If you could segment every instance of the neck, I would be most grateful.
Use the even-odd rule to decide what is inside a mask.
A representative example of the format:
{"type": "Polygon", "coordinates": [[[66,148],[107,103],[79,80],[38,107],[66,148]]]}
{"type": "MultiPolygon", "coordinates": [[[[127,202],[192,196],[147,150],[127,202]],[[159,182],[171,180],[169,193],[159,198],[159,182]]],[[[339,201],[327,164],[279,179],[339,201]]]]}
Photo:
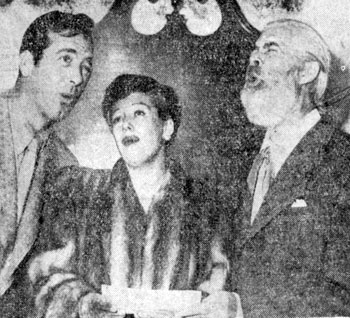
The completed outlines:
{"type": "Polygon", "coordinates": [[[141,204],[146,214],[147,213],[152,203],[155,199],[156,195],[160,193],[159,191],[168,179],[168,171],[165,164],[164,155],[159,154],[155,160],[146,164],[142,165],[142,167],[134,168],[128,168],[131,180],[136,193],[141,204]]]}
{"type": "Polygon", "coordinates": [[[304,126],[308,127],[310,122],[313,123],[313,118],[318,118],[314,116],[319,116],[319,113],[316,114],[306,119],[309,114],[313,112],[312,110],[311,112],[294,114],[289,116],[277,125],[269,128],[267,132],[270,137],[277,134],[277,135],[284,136],[281,141],[283,143],[287,143],[289,138],[293,138],[293,135],[298,135],[302,131],[304,126]]]}
{"type": "Polygon", "coordinates": [[[152,189],[156,187],[161,184],[165,177],[167,173],[167,168],[165,162],[164,153],[158,155],[155,159],[150,162],[139,167],[128,167],[129,174],[135,189],[152,189]]]}
{"type": "Polygon", "coordinates": [[[279,128],[279,127],[292,126],[299,123],[309,112],[312,108],[310,104],[310,100],[309,98],[305,98],[304,94],[300,94],[299,98],[296,99],[294,103],[290,108],[290,112],[278,123],[274,126],[269,127],[268,130],[275,130],[279,128]]]}

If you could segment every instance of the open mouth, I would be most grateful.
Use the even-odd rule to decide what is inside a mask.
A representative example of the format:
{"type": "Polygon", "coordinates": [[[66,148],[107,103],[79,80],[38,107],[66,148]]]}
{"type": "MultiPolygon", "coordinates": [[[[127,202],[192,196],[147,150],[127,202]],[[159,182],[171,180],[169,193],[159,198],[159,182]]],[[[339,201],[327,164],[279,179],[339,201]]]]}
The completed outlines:
{"type": "Polygon", "coordinates": [[[139,141],[139,138],[135,136],[127,136],[122,139],[122,144],[125,146],[129,146],[139,141]]]}
{"type": "Polygon", "coordinates": [[[75,98],[76,97],[75,94],[68,94],[62,93],[61,96],[67,101],[73,101],[75,98]]]}
{"type": "Polygon", "coordinates": [[[250,88],[258,88],[263,86],[264,82],[264,81],[261,77],[254,73],[248,73],[246,77],[245,86],[245,87],[250,88]]]}

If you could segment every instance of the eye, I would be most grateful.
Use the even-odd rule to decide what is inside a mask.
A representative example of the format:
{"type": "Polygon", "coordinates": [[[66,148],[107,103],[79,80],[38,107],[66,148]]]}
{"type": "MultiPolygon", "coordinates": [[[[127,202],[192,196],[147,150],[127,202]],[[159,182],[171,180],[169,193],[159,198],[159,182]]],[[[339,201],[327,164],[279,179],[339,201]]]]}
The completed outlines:
{"type": "Polygon", "coordinates": [[[117,124],[121,122],[121,116],[117,116],[113,118],[112,123],[113,125],[117,124]]]}
{"type": "Polygon", "coordinates": [[[268,48],[267,52],[277,52],[277,48],[272,46],[268,48]]]}
{"type": "Polygon", "coordinates": [[[60,57],[60,61],[61,60],[63,65],[67,66],[70,65],[73,59],[72,58],[70,55],[64,55],[60,57]]]}
{"type": "Polygon", "coordinates": [[[134,113],[135,118],[136,117],[143,116],[145,115],[145,112],[141,110],[136,110],[134,113]]]}
{"type": "Polygon", "coordinates": [[[279,52],[280,48],[280,46],[275,42],[269,42],[271,43],[267,43],[265,47],[267,52],[279,52]]]}

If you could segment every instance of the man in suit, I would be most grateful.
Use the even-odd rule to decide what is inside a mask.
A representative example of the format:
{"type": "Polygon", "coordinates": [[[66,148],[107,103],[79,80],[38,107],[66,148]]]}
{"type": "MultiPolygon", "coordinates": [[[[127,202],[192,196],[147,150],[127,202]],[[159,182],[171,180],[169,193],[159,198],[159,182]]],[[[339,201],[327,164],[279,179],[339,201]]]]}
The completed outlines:
{"type": "Polygon", "coordinates": [[[318,33],[306,24],[291,20],[280,20],[267,25],[256,43],[256,47],[251,55],[244,87],[240,95],[248,118],[254,124],[266,129],[265,139],[251,169],[242,197],[243,205],[236,218],[233,234],[234,247],[232,261],[232,287],[240,296],[245,317],[350,316],[350,308],[350,141],[348,136],[337,128],[322,109],[322,100],[327,83],[330,66],[330,54],[326,44],[318,33]]]}
{"type": "Polygon", "coordinates": [[[41,207],[43,203],[43,187],[53,173],[59,166],[77,163],[74,156],[50,129],[52,125],[66,117],[77,102],[85,88],[91,74],[93,49],[92,36],[93,21],[84,14],[76,15],[54,11],[37,18],[24,33],[20,51],[20,62],[19,73],[15,88],[3,95],[0,100],[0,190],[0,307],[1,317],[18,315],[22,317],[18,310],[21,301],[25,296],[18,297],[21,273],[37,236],[41,207]]]}

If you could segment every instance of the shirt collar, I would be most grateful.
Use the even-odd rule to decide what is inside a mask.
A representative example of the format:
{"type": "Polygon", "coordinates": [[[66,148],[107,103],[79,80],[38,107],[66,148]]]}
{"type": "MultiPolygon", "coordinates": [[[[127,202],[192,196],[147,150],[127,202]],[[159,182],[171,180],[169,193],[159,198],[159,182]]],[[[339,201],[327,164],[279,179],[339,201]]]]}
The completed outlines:
{"type": "Polygon", "coordinates": [[[314,109],[299,120],[291,121],[286,121],[276,127],[269,129],[266,133],[261,149],[268,147],[270,147],[271,161],[272,165],[273,175],[276,176],[281,167],[293,150],[297,145],[300,141],[307,133],[321,118],[321,117],[317,109],[314,109]]]}

